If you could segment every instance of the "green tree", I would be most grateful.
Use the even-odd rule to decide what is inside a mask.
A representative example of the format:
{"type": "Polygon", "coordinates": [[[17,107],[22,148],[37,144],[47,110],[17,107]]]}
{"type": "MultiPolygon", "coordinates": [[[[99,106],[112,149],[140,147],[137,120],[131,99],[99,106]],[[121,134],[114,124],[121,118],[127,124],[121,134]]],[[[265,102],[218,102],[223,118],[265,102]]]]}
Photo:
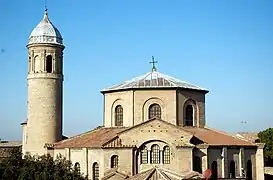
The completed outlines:
{"type": "Polygon", "coordinates": [[[61,156],[59,156],[54,160],[50,155],[36,156],[30,156],[28,155],[23,158],[21,152],[18,150],[12,150],[9,157],[3,160],[0,164],[0,179],[15,180],[86,180],[87,178],[82,176],[78,170],[73,167],[72,163],[61,156]]]}
{"type": "Polygon", "coordinates": [[[258,141],[258,142],[265,143],[264,152],[264,162],[265,166],[273,166],[273,128],[269,128],[265,130],[258,133],[259,140],[258,141]]]}

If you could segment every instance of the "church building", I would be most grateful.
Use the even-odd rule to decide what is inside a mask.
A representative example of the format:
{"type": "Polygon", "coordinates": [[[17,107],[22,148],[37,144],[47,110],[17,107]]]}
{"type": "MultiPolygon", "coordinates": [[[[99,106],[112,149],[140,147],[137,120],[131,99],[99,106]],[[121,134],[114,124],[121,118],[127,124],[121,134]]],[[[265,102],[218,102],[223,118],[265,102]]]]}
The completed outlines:
{"type": "Polygon", "coordinates": [[[23,154],[41,155],[48,153],[55,158],[59,155],[66,157],[83,175],[87,175],[89,179],[117,180],[124,179],[140,180],[157,179],[185,179],[202,177],[206,169],[212,169],[212,179],[225,178],[243,178],[259,180],[264,180],[263,150],[264,144],[255,143],[233,135],[206,126],[205,101],[208,90],[159,72],[154,65],[151,71],[145,74],[124,82],[102,90],[101,92],[104,98],[103,119],[102,125],[87,132],[69,138],[63,137],[63,52],[65,48],[61,34],[48,18],[48,14],[46,9],[43,20],[33,29],[27,45],[28,53],[28,106],[27,121],[22,123],[23,135],[22,148],[23,154]]]}

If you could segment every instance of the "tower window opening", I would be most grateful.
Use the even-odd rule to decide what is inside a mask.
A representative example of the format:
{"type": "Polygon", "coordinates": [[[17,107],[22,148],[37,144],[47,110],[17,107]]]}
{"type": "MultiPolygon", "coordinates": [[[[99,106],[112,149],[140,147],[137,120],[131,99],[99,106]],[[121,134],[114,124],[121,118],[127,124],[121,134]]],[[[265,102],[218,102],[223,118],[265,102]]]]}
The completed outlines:
{"type": "Polygon", "coordinates": [[[48,73],[52,73],[52,56],[50,55],[49,54],[46,58],[46,72],[48,73]]]}
{"type": "Polygon", "coordinates": [[[185,111],[185,126],[193,126],[194,124],[194,117],[193,113],[194,115],[193,106],[191,105],[187,105],[185,111]]]}

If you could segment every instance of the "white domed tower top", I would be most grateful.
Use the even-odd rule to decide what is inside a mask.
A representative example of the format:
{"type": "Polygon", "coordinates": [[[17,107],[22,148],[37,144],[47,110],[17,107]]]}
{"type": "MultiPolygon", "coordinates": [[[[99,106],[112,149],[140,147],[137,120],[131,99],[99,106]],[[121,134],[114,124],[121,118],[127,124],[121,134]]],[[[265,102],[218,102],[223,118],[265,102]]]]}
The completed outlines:
{"type": "Polygon", "coordinates": [[[33,30],[29,38],[29,40],[28,45],[33,44],[56,44],[63,45],[63,40],[61,34],[58,29],[54,26],[50,20],[49,21],[48,14],[47,9],[46,9],[42,20],[33,30]]]}

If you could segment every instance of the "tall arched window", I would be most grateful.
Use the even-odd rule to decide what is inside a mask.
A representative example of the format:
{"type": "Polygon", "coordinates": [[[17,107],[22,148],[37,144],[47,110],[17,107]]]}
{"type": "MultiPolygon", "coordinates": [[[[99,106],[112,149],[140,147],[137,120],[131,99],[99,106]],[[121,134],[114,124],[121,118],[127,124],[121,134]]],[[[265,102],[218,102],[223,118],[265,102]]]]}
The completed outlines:
{"type": "Polygon", "coordinates": [[[92,169],[93,173],[93,180],[99,180],[99,165],[96,161],[93,165],[92,169]]]}
{"type": "Polygon", "coordinates": [[[52,56],[50,55],[49,54],[46,58],[46,72],[48,73],[52,73],[52,67],[53,65],[52,62],[53,64],[52,60],[52,56]]]}
{"type": "Polygon", "coordinates": [[[150,160],[151,164],[159,164],[160,162],[160,149],[158,145],[156,144],[155,144],[151,146],[151,152],[150,150],[151,155],[151,159],[150,160]]]}
{"type": "Polygon", "coordinates": [[[212,174],[211,179],[213,180],[217,180],[218,179],[218,175],[217,162],[215,161],[213,161],[211,165],[212,174]]]}
{"type": "Polygon", "coordinates": [[[33,62],[33,69],[34,73],[39,72],[41,68],[40,63],[40,59],[38,55],[36,55],[33,62]]]}
{"type": "Polygon", "coordinates": [[[248,160],[247,163],[247,169],[246,176],[246,180],[252,180],[252,164],[251,160],[248,160]]]}
{"type": "Polygon", "coordinates": [[[117,105],[119,106],[116,106],[115,111],[115,126],[123,126],[123,109],[121,105],[117,105]]]}
{"type": "Polygon", "coordinates": [[[230,163],[229,168],[229,172],[230,178],[235,178],[236,175],[235,174],[236,169],[235,168],[235,161],[232,160],[230,163]]]}
{"type": "Polygon", "coordinates": [[[111,163],[110,167],[113,168],[117,168],[118,166],[118,156],[117,155],[113,155],[111,158],[111,163]]]}
{"type": "Polygon", "coordinates": [[[28,72],[31,72],[32,71],[31,64],[31,57],[29,57],[28,68],[28,72]]]}
{"type": "Polygon", "coordinates": [[[184,122],[185,124],[183,125],[188,126],[193,126],[194,124],[194,115],[193,106],[191,105],[187,105],[185,109],[185,117],[184,121],[186,122],[184,122]]]}
{"type": "Polygon", "coordinates": [[[74,166],[74,169],[78,172],[80,173],[80,163],[78,162],[76,162],[74,166]]]}
{"type": "Polygon", "coordinates": [[[141,155],[141,164],[147,164],[148,162],[148,151],[146,146],[143,146],[141,149],[141,153],[140,151],[141,155]]]}
{"type": "Polygon", "coordinates": [[[160,119],[161,119],[161,109],[160,105],[156,104],[153,104],[149,106],[149,111],[148,109],[149,113],[149,117],[148,118],[150,119],[156,117],[160,119]]]}
{"type": "Polygon", "coordinates": [[[165,146],[163,149],[163,164],[170,164],[170,147],[169,146],[165,146]]]}
{"type": "Polygon", "coordinates": [[[193,161],[193,171],[195,171],[201,173],[202,173],[202,161],[200,157],[198,156],[194,156],[193,161]]]}

